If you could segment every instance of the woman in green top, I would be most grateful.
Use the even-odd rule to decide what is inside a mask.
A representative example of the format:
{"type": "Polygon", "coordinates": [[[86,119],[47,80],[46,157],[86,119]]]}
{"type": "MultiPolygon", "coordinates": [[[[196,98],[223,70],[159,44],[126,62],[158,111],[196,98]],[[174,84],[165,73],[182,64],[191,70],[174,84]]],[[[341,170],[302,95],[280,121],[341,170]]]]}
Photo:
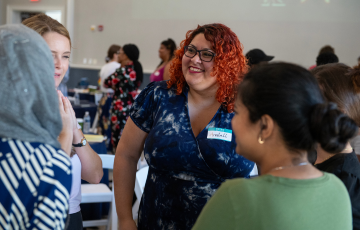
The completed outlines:
{"type": "Polygon", "coordinates": [[[260,168],[262,176],[252,179],[235,179],[226,181],[221,186],[202,211],[193,229],[198,230],[224,229],[289,230],[311,229],[318,230],[352,230],[351,208],[349,196],[342,182],[333,175],[319,171],[307,161],[307,152],[315,148],[316,143],[320,144],[323,149],[331,151],[340,151],[345,148],[347,141],[357,133],[358,129],[354,121],[336,109],[336,105],[325,103],[316,80],[307,70],[295,65],[283,63],[277,63],[262,66],[251,70],[246,76],[238,89],[238,96],[235,106],[235,114],[232,123],[237,145],[236,149],[237,153],[256,163],[260,168]]]}

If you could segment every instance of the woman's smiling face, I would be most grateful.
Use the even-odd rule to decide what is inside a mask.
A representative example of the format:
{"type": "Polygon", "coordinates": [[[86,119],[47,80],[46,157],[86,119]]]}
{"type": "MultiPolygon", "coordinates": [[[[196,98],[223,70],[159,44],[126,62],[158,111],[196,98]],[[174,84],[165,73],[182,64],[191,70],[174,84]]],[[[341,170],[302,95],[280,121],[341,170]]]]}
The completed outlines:
{"type": "MultiPolygon", "coordinates": [[[[183,74],[187,83],[189,87],[197,91],[202,91],[210,88],[217,84],[216,80],[216,76],[212,76],[210,75],[213,69],[214,63],[214,58],[209,62],[205,62],[201,60],[198,52],[194,57],[190,58],[183,54],[182,63],[182,68],[183,74]]],[[[198,50],[208,50],[213,53],[215,53],[211,44],[211,42],[206,40],[204,34],[200,34],[196,35],[189,45],[189,47],[192,47],[198,50]]]]}
{"type": "Polygon", "coordinates": [[[69,67],[69,60],[71,52],[70,42],[68,38],[58,33],[54,32],[48,32],[43,35],[44,39],[47,43],[52,53],[54,59],[55,71],[54,77],[55,79],[55,87],[57,88],[60,84],[66,73],[69,67]]]}

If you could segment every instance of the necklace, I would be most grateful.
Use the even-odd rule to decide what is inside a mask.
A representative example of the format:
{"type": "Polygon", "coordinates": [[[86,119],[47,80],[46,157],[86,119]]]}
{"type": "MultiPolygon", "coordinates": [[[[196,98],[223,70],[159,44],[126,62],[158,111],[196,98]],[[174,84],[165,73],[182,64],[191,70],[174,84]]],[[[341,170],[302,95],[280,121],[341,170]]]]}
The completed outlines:
{"type": "Polygon", "coordinates": [[[285,166],[276,167],[276,168],[270,170],[269,172],[274,171],[281,170],[287,168],[295,167],[300,166],[309,165],[309,162],[302,162],[298,164],[297,165],[285,166]]]}

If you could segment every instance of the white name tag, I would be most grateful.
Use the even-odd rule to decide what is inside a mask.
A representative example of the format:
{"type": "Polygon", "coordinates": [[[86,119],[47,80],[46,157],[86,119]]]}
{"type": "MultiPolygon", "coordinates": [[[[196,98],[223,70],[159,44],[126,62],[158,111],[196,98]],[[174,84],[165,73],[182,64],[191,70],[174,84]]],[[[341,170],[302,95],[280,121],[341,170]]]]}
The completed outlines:
{"type": "Polygon", "coordinates": [[[232,130],[227,129],[215,128],[209,128],[207,138],[210,139],[215,139],[222,140],[226,141],[231,142],[232,138],[232,130]]]}

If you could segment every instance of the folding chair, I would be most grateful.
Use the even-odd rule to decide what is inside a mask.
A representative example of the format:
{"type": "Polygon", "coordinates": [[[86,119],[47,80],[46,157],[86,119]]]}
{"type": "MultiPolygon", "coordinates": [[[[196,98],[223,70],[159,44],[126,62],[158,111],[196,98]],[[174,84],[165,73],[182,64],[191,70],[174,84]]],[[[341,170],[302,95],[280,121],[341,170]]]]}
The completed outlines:
{"type": "Polygon", "coordinates": [[[150,166],[148,166],[141,168],[136,174],[135,187],[134,191],[137,198],[136,202],[134,204],[132,209],[133,217],[134,220],[137,219],[138,215],[138,211],[141,198],[144,191],[144,188],[146,183],[149,167],[150,166]]]}
{"type": "MultiPolygon", "coordinates": [[[[81,203],[94,203],[111,202],[110,210],[107,219],[95,220],[83,221],[83,227],[103,226],[106,225],[108,230],[110,230],[110,226],[111,224],[111,229],[116,230],[118,229],[118,221],[115,204],[114,191],[114,186],[112,182],[112,192],[107,185],[103,184],[81,184],[81,193],[82,199],[81,203]]],[[[114,163],[114,155],[100,154],[99,155],[102,161],[103,168],[112,170],[114,163]]]]}

